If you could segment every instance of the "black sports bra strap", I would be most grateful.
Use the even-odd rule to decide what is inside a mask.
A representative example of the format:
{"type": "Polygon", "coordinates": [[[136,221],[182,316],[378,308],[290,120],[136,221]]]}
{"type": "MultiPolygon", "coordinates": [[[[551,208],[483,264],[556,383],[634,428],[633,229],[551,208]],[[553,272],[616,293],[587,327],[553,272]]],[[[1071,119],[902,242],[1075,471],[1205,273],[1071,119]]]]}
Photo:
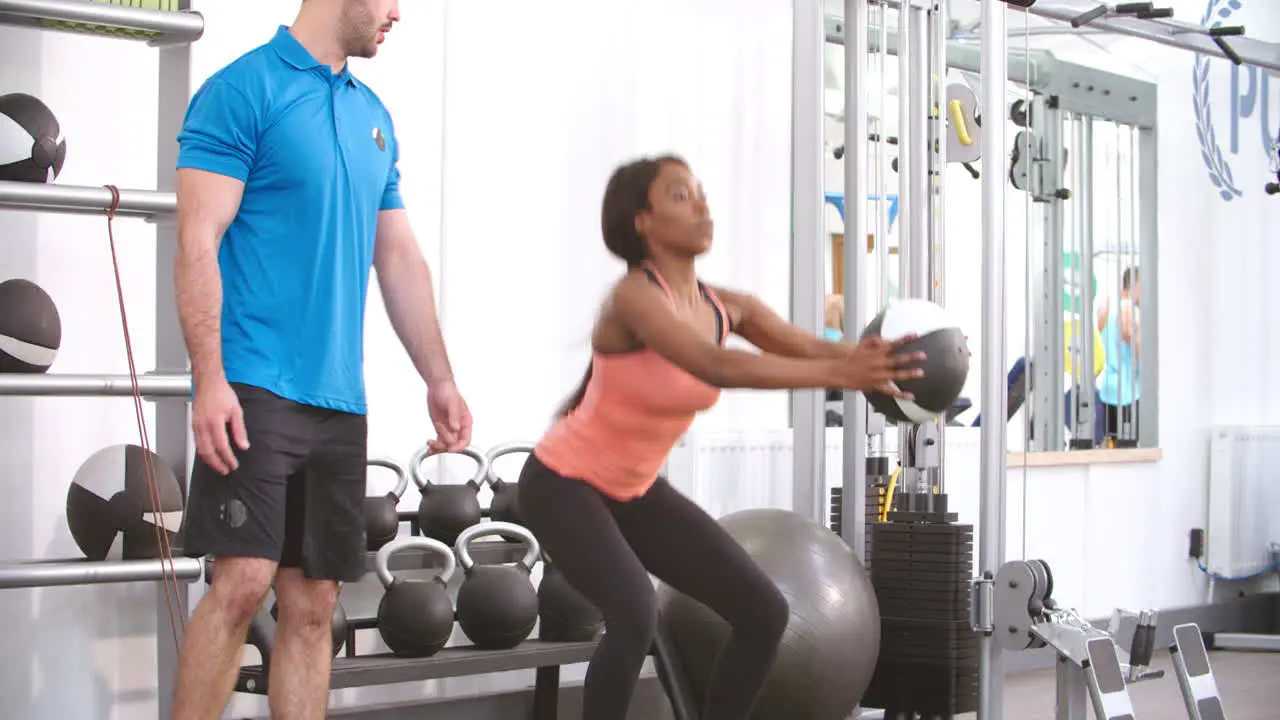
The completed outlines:
{"type": "MultiPolygon", "coordinates": [[[[716,320],[716,343],[722,345],[725,337],[726,318],[722,312],[719,304],[713,300],[709,291],[705,284],[699,281],[698,286],[703,297],[712,307],[716,320]]],[[[667,288],[654,269],[646,266],[641,268],[649,280],[669,294],[667,288]]]]}
{"type": "Polygon", "coordinates": [[[715,314],[716,322],[716,336],[717,344],[722,345],[726,335],[725,329],[726,325],[726,319],[722,313],[720,305],[712,298],[710,293],[705,284],[699,281],[699,287],[703,296],[711,306],[715,314]]]}

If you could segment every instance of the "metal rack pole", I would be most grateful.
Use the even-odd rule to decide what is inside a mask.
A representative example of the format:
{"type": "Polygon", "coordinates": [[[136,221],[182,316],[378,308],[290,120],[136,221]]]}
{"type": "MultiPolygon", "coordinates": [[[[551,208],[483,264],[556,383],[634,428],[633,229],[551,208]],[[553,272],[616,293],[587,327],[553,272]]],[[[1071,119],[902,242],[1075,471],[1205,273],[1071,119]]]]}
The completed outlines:
{"type": "MultiPolygon", "coordinates": [[[[79,213],[101,215],[112,206],[112,195],[106,187],[86,187],[10,181],[0,181],[0,209],[4,209],[75,214],[79,213]]],[[[172,192],[120,189],[120,202],[115,215],[122,217],[148,217],[174,212],[176,201],[172,192]]]]}
{"type": "MultiPolygon", "coordinates": [[[[127,397],[133,395],[133,385],[130,377],[126,375],[21,374],[0,374],[0,396],[127,397]]],[[[169,375],[145,374],[138,377],[139,392],[145,397],[189,398],[191,392],[191,380],[189,375],[169,375]]]]}
{"type": "Polygon", "coordinates": [[[167,577],[185,583],[201,579],[203,572],[203,561],[197,558],[175,557],[172,561],[172,574],[170,574],[170,561],[166,559],[111,561],[61,561],[22,563],[0,563],[0,589],[32,588],[160,581],[167,577]]]}
{"type": "MultiPolygon", "coordinates": [[[[793,0],[792,203],[792,287],[791,320],[800,327],[819,335],[823,327],[823,291],[825,287],[824,164],[824,17],[822,0],[793,0]]],[[[824,393],[816,389],[790,392],[793,435],[793,467],[792,510],[819,523],[826,514],[820,488],[825,488],[825,446],[824,393]]]]}
{"type": "MultiPolygon", "coordinates": [[[[176,193],[177,139],[192,92],[190,44],[161,48],[158,83],[156,188],[163,192],[176,193]]],[[[156,224],[155,365],[162,372],[189,373],[189,365],[184,338],[178,318],[173,273],[178,244],[176,216],[167,214],[156,224]]],[[[190,615],[188,585],[179,585],[176,589],[176,611],[184,622],[176,624],[176,638],[168,617],[169,609],[165,586],[156,584],[156,628],[158,717],[164,719],[172,716],[172,701],[185,620],[190,615]]],[[[157,400],[155,408],[154,449],[168,464],[181,486],[185,498],[192,451],[190,406],[185,397],[157,400]]],[[[186,12],[192,9],[192,0],[180,0],[180,8],[186,12]]]]}
{"type": "Polygon", "coordinates": [[[1159,447],[1159,356],[1159,309],[1157,299],[1159,291],[1159,216],[1158,195],[1159,191],[1157,139],[1158,128],[1138,128],[1138,149],[1136,161],[1138,165],[1138,195],[1137,200],[1139,257],[1143,265],[1138,297],[1142,326],[1155,330],[1140,335],[1141,351],[1138,363],[1143,392],[1138,407],[1138,438],[1140,447],[1159,447]]]}
{"type": "MultiPolygon", "coordinates": [[[[137,35],[123,34],[111,36],[129,39],[148,40],[152,45],[189,44],[203,36],[204,20],[199,14],[158,10],[81,0],[0,0],[0,24],[26,26],[44,29],[92,32],[90,28],[66,26],[66,24],[98,25],[131,32],[137,35]]],[[[189,9],[184,1],[182,9],[189,9]]]]}
{"type": "MultiPolygon", "coordinates": [[[[868,4],[863,0],[844,0],[845,18],[852,31],[851,41],[845,45],[844,118],[844,174],[845,220],[844,287],[835,290],[844,294],[845,302],[844,326],[849,334],[860,333],[867,321],[867,297],[865,280],[869,261],[862,242],[868,233],[867,198],[869,194],[870,149],[866,140],[868,136],[868,114],[862,103],[864,90],[867,86],[869,49],[869,27],[868,4]]],[[[843,394],[843,448],[841,522],[842,534],[857,558],[866,562],[866,509],[867,403],[863,393],[847,392],[843,394]]]]}
{"type": "MultiPolygon", "coordinates": [[[[1005,177],[1005,131],[1005,122],[986,122],[981,127],[983,153],[981,172],[985,181],[982,186],[982,237],[981,408],[993,421],[983,422],[980,431],[979,572],[982,577],[993,579],[1004,559],[1007,476],[1006,461],[1007,423],[998,421],[1006,402],[1004,357],[1006,349],[1005,184],[997,179],[1005,177]]],[[[981,19],[983,31],[981,44],[982,100],[980,104],[990,112],[1004,107],[1008,70],[1005,3],[1001,0],[982,0],[981,19]]],[[[1004,663],[1001,648],[991,633],[983,633],[979,640],[979,690],[977,720],[998,720],[1002,719],[1004,663]]],[[[986,585],[987,592],[983,602],[989,609],[990,585],[986,585]]]]}

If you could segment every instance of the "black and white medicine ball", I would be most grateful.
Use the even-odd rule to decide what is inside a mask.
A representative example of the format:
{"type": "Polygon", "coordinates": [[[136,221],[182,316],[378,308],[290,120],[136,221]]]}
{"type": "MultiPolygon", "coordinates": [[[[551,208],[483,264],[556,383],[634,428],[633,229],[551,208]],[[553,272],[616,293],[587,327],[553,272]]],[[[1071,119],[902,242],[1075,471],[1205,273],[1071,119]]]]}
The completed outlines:
{"type": "Polygon", "coordinates": [[[60,317],[56,306],[51,297],[39,285],[24,279],[11,279],[0,283],[0,373],[43,373],[53,364],[60,346],[61,332],[60,317]]]}
{"type": "Polygon", "coordinates": [[[39,99],[23,93],[0,95],[0,180],[46,183],[54,181],[61,170],[65,159],[66,145],[57,119],[51,110],[39,99]]]}
{"type": "Polygon", "coordinates": [[[145,462],[148,451],[136,444],[109,446],[91,455],[78,469],[68,490],[66,511],[68,527],[78,547],[89,560],[106,560],[118,538],[124,538],[118,556],[124,559],[149,559],[162,557],[162,549],[155,527],[163,522],[171,552],[177,552],[174,547],[181,522],[184,500],[176,477],[160,455],[150,452],[159,501],[154,503],[148,483],[145,462]]]}
{"type": "Polygon", "coordinates": [[[926,299],[908,298],[891,302],[864,329],[862,337],[877,335],[890,343],[913,333],[918,339],[902,345],[900,353],[924,352],[927,359],[912,366],[924,369],[923,377],[897,382],[898,388],[915,396],[910,401],[875,392],[865,393],[868,401],[874,409],[891,421],[920,424],[930,422],[946,414],[961,393],[969,372],[970,354],[964,332],[942,307],[926,299]]]}

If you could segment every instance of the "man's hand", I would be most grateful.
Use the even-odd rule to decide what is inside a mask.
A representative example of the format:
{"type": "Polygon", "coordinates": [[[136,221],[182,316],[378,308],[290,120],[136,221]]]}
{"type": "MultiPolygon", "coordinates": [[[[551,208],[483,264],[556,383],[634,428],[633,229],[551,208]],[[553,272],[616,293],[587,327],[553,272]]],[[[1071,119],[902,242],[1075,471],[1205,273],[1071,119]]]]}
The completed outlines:
{"type": "Polygon", "coordinates": [[[247,450],[249,446],[242,408],[235,392],[227,381],[222,380],[199,385],[192,402],[192,424],[195,447],[198,454],[209,467],[221,475],[227,475],[238,467],[238,461],[228,438],[229,425],[231,439],[239,450],[247,450]]]}
{"type": "Polygon", "coordinates": [[[427,442],[431,452],[456,452],[469,446],[471,442],[472,426],[472,418],[468,408],[453,380],[438,380],[430,384],[428,392],[428,409],[437,437],[427,442]]]}

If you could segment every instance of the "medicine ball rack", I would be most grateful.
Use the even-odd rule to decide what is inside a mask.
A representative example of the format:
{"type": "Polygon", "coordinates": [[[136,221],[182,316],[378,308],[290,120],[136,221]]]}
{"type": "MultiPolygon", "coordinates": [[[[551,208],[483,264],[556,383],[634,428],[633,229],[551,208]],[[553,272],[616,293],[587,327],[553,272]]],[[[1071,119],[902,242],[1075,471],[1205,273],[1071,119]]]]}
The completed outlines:
{"type": "MultiPolygon", "coordinates": [[[[137,375],[140,394],[155,404],[153,449],[170,465],[185,493],[190,461],[189,362],[176,311],[172,272],[177,245],[175,181],[178,146],[176,140],[192,92],[191,45],[204,35],[204,16],[192,9],[192,0],[169,0],[176,10],[159,10],[80,0],[0,0],[0,25],[27,29],[85,34],[133,42],[142,41],[159,49],[158,80],[156,190],[121,189],[114,217],[144,219],[156,226],[155,371],[137,375]]],[[[335,661],[331,687],[340,689],[535,668],[534,718],[555,718],[561,665],[587,661],[596,643],[555,643],[532,640],[506,651],[480,651],[465,647],[446,648],[434,657],[422,659],[392,659],[387,656],[340,658],[335,661]]],[[[207,577],[206,560],[177,557],[160,560],[90,561],[83,559],[0,560],[0,590],[114,583],[154,582],[157,628],[170,627],[164,579],[172,578],[168,593],[177,595],[178,612],[189,618],[188,584],[207,577]]],[[[103,216],[112,206],[112,195],[105,187],[0,181],[0,210],[103,216]]],[[[0,374],[0,397],[132,397],[133,389],[129,375],[55,374],[0,374]]],[[[156,632],[157,717],[166,720],[172,715],[172,699],[182,625],[173,632],[156,632]]],[[[492,543],[506,545],[478,552],[477,562],[511,562],[524,550],[521,543],[492,543]]],[[[265,674],[260,666],[242,669],[237,690],[253,694],[265,693],[265,674]]],[[[396,556],[396,570],[426,566],[421,553],[405,552],[396,556]]],[[[349,641],[374,613],[354,615],[349,641]]]]}
{"type": "MultiPolygon", "coordinates": [[[[140,392],[155,403],[154,450],[163,457],[185,488],[188,463],[190,378],[185,348],[177,317],[171,271],[176,250],[175,195],[176,139],[190,95],[190,46],[204,34],[204,17],[190,10],[187,0],[179,3],[179,13],[76,0],[0,0],[0,25],[37,30],[86,34],[127,41],[141,41],[159,49],[156,190],[121,190],[115,216],[146,219],[156,224],[156,308],[155,373],[139,374],[140,392]]],[[[19,561],[0,564],[0,589],[138,582],[155,583],[157,628],[169,627],[167,594],[176,596],[179,612],[188,615],[187,584],[199,579],[204,571],[198,559],[175,557],[171,560],[88,561],[83,559],[19,561]],[[175,583],[161,583],[171,575],[175,583]]],[[[111,193],[104,187],[81,187],[57,184],[0,182],[0,209],[63,214],[102,215],[113,206],[111,193]]],[[[34,374],[30,375],[0,375],[0,396],[129,397],[133,392],[129,375],[86,375],[34,374]]],[[[171,717],[178,644],[172,632],[156,632],[157,708],[159,718],[171,717]]]]}

